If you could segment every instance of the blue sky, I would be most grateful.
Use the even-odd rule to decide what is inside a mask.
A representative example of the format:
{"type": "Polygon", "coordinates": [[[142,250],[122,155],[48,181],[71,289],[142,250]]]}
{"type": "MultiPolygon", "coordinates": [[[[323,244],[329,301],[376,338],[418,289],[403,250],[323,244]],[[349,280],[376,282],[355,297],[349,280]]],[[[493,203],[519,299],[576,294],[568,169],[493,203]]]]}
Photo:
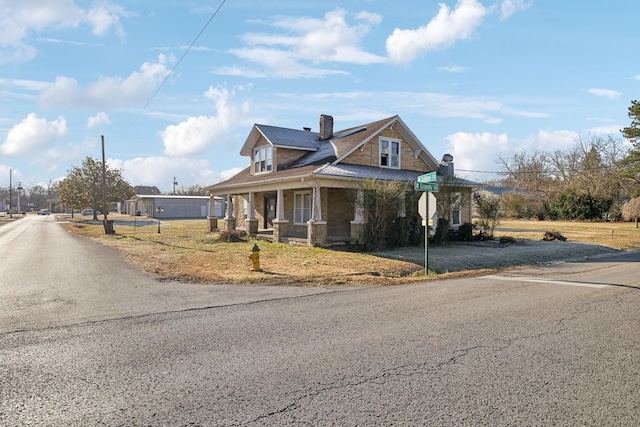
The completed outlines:
{"type": "Polygon", "coordinates": [[[175,176],[179,186],[212,185],[246,167],[249,159],[238,154],[254,123],[318,131],[319,114],[333,115],[336,131],[398,114],[436,158],[452,153],[458,176],[481,181],[497,177],[497,157],[521,150],[562,150],[574,147],[576,134],[610,134],[621,138],[619,130],[630,123],[626,111],[640,89],[640,63],[635,59],[640,3],[634,0],[575,2],[543,0],[339,0],[305,1],[209,0],[123,0],[101,1],[59,0],[0,1],[0,187],[8,187],[10,168],[15,182],[30,186],[62,179],[71,166],[79,166],[86,156],[101,158],[101,135],[105,136],[106,158],[133,185],[153,185],[169,193],[175,176]]]}

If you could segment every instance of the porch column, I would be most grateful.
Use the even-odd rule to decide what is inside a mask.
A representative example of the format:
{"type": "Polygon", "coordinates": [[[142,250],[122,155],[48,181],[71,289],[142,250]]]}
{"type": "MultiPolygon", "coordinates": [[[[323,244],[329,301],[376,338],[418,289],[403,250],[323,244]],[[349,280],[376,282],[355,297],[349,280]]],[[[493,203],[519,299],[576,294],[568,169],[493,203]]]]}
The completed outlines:
{"type": "Polygon", "coordinates": [[[354,206],[354,219],[351,223],[351,244],[357,244],[362,241],[362,237],[363,235],[366,222],[365,219],[364,194],[363,190],[357,190],[356,198],[354,206]]]}
{"type": "Polygon", "coordinates": [[[247,216],[246,220],[247,227],[247,231],[249,235],[254,235],[258,233],[258,220],[255,216],[254,203],[254,193],[249,191],[248,197],[247,216]]]}
{"type": "Polygon", "coordinates": [[[226,206],[225,223],[225,230],[235,230],[236,226],[236,220],[234,217],[233,197],[231,194],[227,194],[226,206]]]}
{"type": "Polygon", "coordinates": [[[284,192],[282,189],[278,189],[276,199],[276,218],[272,221],[273,225],[273,242],[282,242],[288,235],[288,231],[289,221],[285,219],[284,206],[284,192]]]}
{"type": "Polygon", "coordinates": [[[218,229],[218,219],[215,215],[215,197],[212,195],[210,195],[209,212],[209,216],[208,214],[207,219],[208,231],[210,232],[217,231],[218,229]]]}
{"type": "Polygon", "coordinates": [[[282,188],[277,190],[276,205],[276,217],[275,219],[279,221],[283,221],[285,220],[284,215],[284,197],[282,188]]]}
{"type": "Polygon", "coordinates": [[[318,185],[314,185],[312,195],[312,216],[308,223],[307,238],[310,246],[326,246],[327,230],[327,222],[322,220],[321,197],[321,187],[318,185]]]}

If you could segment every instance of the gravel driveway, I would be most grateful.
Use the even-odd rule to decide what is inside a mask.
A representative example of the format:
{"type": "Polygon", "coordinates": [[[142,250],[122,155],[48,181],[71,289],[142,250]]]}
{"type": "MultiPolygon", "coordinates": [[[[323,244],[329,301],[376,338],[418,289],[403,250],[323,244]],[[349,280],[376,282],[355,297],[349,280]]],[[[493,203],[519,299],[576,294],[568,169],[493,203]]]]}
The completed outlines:
{"type": "MultiPolygon", "coordinates": [[[[500,268],[521,265],[527,265],[580,259],[605,254],[620,253],[621,251],[605,246],[563,241],[551,241],[518,239],[515,243],[501,243],[497,240],[476,242],[454,242],[443,245],[430,244],[428,248],[429,268],[440,273],[470,270],[500,268]]],[[[402,259],[424,265],[425,254],[423,248],[404,248],[378,254],[378,255],[396,259],[402,259]]]]}

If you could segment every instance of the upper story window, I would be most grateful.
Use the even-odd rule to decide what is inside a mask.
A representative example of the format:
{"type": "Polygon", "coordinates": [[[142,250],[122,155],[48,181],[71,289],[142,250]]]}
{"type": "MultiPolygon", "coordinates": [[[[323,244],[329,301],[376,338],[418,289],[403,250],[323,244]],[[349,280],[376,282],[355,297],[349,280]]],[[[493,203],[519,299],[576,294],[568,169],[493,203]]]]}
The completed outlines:
{"type": "Polygon", "coordinates": [[[393,168],[400,169],[400,142],[401,141],[387,138],[381,138],[379,141],[379,151],[380,153],[379,164],[382,167],[393,168]]]}
{"type": "Polygon", "coordinates": [[[267,145],[254,149],[254,173],[272,172],[273,168],[273,153],[271,145],[267,145]]]}

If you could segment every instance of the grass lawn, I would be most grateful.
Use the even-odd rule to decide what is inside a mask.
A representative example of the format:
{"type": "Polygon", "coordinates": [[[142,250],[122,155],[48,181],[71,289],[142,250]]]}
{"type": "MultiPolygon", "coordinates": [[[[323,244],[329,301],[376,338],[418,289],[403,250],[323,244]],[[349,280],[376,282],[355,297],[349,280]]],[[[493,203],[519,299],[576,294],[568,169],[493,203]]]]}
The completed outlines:
{"type": "MultiPolygon", "coordinates": [[[[75,233],[97,240],[119,251],[127,258],[147,271],[166,279],[196,283],[281,284],[327,286],[325,285],[394,284],[425,280],[423,266],[412,262],[391,259],[339,249],[327,249],[289,245],[251,239],[245,242],[226,243],[218,241],[218,233],[207,231],[205,220],[180,220],[162,221],[159,234],[157,224],[154,219],[116,215],[108,216],[115,221],[115,235],[105,235],[102,223],[92,224],[87,217],[78,216],[64,219],[66,227],[75,233]],[[262,272],[251,271],[252,261],[248,258],[255,243],[259,246],[262,272]]],[[[570,241],[604,245],[623,250],[640,249],[640,230],[632,223],[525,221],[502,220],[495,232],[495,237],[506,236],[536,240],[541,240],[546,231],[558,231],[570,241]]]]}
{"type": "Polygon", "coordinates": [[[501,220],[494,234],[496,238],[502,236],[540,240],[546,231],[558,231],[570,241],[603,245],[622,250],[631,250],[640,249],[640,229],[632,222],[592,222],[570,221],[539,221],[517,220],[501,220]]]}
{"type": "Polygon", "coordinates": [[[118,250],[127,258],[147,271],[167,279],[200,283],[240,283],[320,285],[355,284],[363,283],[370,284],[396,283],[411,280],[411,276],[423,272],[423,268],[415,263],[388,259],[350,251],[297,246],[252,239],[245,242],[218,242],[219,233],[207,231],[206,220],[178,220],[162,221],[159,234],[156,220],[115,214],[108,217],[116,221],[114,225],[115,235],[105,235],[102,223],[94,224],[86,217],[65,218],[67,228],[76,233],[99,241],[118,250]],[[252,263],[249,256],[255,243],[259,246],[262,272],[251,271],[252,263]],[[141,222],[149,225],[138,226],[141,222]]]}

